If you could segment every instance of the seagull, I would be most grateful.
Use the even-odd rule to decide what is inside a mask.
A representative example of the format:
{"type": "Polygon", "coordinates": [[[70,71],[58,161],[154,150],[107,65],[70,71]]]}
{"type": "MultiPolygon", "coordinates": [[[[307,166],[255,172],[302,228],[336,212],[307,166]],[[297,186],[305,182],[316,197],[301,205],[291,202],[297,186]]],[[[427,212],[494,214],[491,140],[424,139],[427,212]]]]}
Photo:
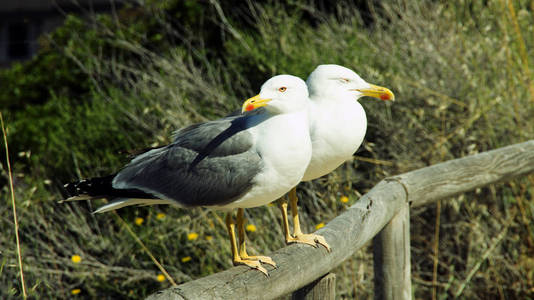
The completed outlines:
{"type": "Polygon", "coordinates": [[[132,205],[172,204],[182,207],[206,207],[226,211],[226,225],[230,240],[234,265],[245,265],[258,270],[268,276],[268,272],[260,263],[265,263],[276,267],[275,263],[269,256],[249,256],[246,251],[244,223],[244,209],[265,205],[280,198],[300,182],[311,158],[311,143],[307,110],[309,102],[307,84],[300,78],[289,75],[278,75],[262,84],[260,94],[245,101],[258,109],[236,116],[232,116],[208,122],[191,125],[175,132],[172,144],[150,150],[134,158],[116,174],[66,184],[65,189],[70,196],[67,200],[79,200],[99,198],[109,198],[111,202],[97,209],[94,213],[101,213],[132,205]],[[232,210],[237,208],[237,219],[233,219],[232,210]],[[237,225],[239,245],[234,237],[237,225]]]}
{"type": "MultiPolygon", "coordinates": [[[[365,112],[358,99],[364,96],[368,96],[384,100],[394,100],[394,95],[389,89],[368,83],[352,70],[342,66],[330,64],[320,65],[311,73],[306,81],[310,96],[310,103],[308,107],[310,126],[310,135],[312,142],[312,157],[303,177],[302,181],[310,181],[330,173],[346,161],[351,159],[353,155],[363,142],[367,127],[367,121],[365,112]]],[[[311,245],[315,247],[319,244],[323,246],[329,251],[331,250],[323,236],[312,234],[305,234],[301,231],[298,213],[296,187],[293,187],[289,193],[293,223],[293,234],[290,234],[287,213],[287,200],[282,198],[278,201],[282,214],[282,218],[286,243],[302,243],[311,245]]],[[[256,108],[255,104],[244,103],[241,111],[250,111],[256,108]]]]}

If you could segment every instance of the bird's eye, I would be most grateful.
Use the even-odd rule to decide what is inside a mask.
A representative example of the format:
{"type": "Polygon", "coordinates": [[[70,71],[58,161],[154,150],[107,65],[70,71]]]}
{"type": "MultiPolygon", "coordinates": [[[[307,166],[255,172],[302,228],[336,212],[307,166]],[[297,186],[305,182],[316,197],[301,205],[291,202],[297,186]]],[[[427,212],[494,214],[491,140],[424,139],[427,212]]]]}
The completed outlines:
{"type": "Polygon", "coordinates": [[[280,92],[284,92],[288,89],[285,87],[281,87],[277,90],[280,92]]]}
{"type": "Polygon", "coordinates": [[[344,83],[349,83],[350,80],[346,78],[341,78],[341,82],[344,83]]]}

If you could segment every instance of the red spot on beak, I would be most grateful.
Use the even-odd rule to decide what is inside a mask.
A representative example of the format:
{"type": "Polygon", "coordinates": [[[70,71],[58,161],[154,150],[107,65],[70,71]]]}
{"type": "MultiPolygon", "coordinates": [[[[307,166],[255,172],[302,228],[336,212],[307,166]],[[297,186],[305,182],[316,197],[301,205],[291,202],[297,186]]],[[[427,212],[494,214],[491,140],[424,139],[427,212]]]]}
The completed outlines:
{"type": "Polygon", "coordinates": [[[381,94],[380,97],[381,100],[389,100],[390,98],[391,97],[387,94],[381,94]]]}
{"type": "Polygon", "coordinates": [[[250,111],[254,109],[254,105],[250,104],[248,104],[245,109],[246,111],[250,111]]]}

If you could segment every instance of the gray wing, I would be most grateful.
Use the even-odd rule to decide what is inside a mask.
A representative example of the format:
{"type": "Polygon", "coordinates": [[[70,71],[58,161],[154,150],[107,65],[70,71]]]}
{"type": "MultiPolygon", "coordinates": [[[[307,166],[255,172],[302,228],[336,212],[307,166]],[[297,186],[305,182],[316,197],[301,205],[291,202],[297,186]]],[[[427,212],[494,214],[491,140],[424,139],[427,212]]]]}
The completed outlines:
{"type": "Polygon", "coordinates": [[[167,146],[149,151],[135,158],[113,178],[113,187],[117,189],[137,189],[163,199],[173,200],[185,206],[203,206],[224,205],[237,199],[248,191],[252,186],[252,180],[262,169],[261,157],[255,151],[251,151],[253,144],[252,136],[246,129],[259,123],[268,117],[263,113],[257,112],[252,114],[230,117],[210,122],[193,125],[175,132],[173,143],[167,146]]]}
{"type": "Polygon", "coordinates": [[[202,123],[195,124],[176,131],[173,135],[173,143],[192,150],[203,153],[208,153],[212,155],[227,155],[240,152],[253,140],[246,136],[237,136],[234,138],[230,138],[237,134],[266,120],[269,116],[264,108],[260,108],[243,114],[235,114],[235,112],[228,116],[218,120],[202,123]]]}

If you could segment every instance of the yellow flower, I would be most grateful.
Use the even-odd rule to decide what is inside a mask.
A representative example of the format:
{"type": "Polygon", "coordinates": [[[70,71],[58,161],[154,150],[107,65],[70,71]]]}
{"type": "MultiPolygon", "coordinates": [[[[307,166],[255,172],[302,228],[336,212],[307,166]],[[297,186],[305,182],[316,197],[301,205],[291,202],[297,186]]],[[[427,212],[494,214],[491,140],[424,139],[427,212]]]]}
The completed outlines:
{"type": "Polygon", "coordinates": [[[346,196],[342,196],[340,199],[341,202],[343,203],[347,203],[349,200],[350,199],[346,196]]]}
{"type": "Polygon", "coordinates": [[[318,224],[315,226],[315,229],[317,230],[325,226],[326,225],[322,222],[318,224]]]}
{"type": "Polygon", "coordinates": [[[71,294],[74,295],[80,294],[81,293],[81,289],[73,289],[72,291],[71,289],[71,294]]]}
{"type": "Polygon", "coordinates": [[[252,224],[249,224],[246,226],[246,230],[250,232],[255,232],[256,230],[256,226],[252,224]]]}
{"type": "Polygon", "coordinates": [[[166,278],[165,277],[163,274],[158,274],[157,277],[157,281],[161,282],[165,281],[166,278]]]}
{"type": "Polygon", "coordinates": [[[190,256],[186,256],[186,257],[181,258],[181,262],[184,263],[191,261],[192,258],[190,256]]]}
{"type": "Polygon", "coordinates": [[[82,259],[81,256],[77,255],[73,255],[72,257],[71,255],[71,261],[74,263],[80,263],[82,259]]]}
{"type": "Polygon", "coordinates": [[[209,235],[204,238],[208,241],[211,241],[213,238],[214,237],[209,235]]]}
{"type": "Polygon", "coordinates": [[[196,240],[198,238],[198,234],[193,232],[191,233],[190,233],[187,235],[187,239],[191,241],[194,240],[196,240]]]}
{"type": "Polygon", "coordinates": [[[157,219],[160,220],[164,219],[166,215],[163,213],[158,213],[156,216],[157,219]]]}
{"type": "Polygon", "coordinates": [[[135,220],[135,224],[139,226],[143,224],[142,223],[144,222],[144,219],[140,217],[136,217],[135,220]]]}

